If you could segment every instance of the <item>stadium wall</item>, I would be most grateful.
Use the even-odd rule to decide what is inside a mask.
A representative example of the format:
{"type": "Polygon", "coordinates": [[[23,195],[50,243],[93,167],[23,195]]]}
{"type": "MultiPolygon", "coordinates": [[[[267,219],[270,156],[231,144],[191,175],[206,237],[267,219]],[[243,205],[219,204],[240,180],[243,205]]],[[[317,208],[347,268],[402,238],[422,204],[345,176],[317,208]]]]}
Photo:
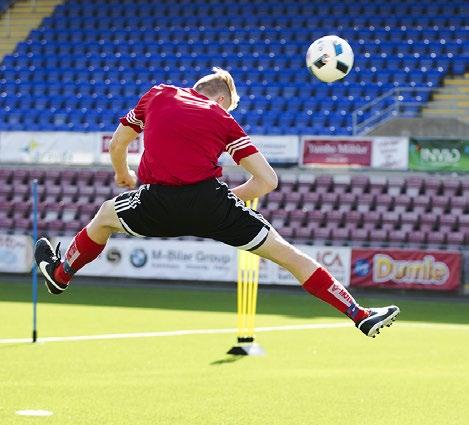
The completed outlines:
{"type": "MultiPolygon", "coordinates": [[[[410,250],[372,247],[367,248],[297,245],[301,249],[329,269],[334,276],[346,286],[375,289],[377,288],[434,291],[455,291],[464,292],[463,282],[469,283],[468,269],[463,277],[463,257],[461,252],[453,251],[421,250],[410,250]]],[[[213,241],[180,241],[157,239],[117,239],[110,240],[102,254],[93,262],[80,271],[78,275],[96,277],[100,276],[158,280],[235,282],[237,277],[237,252],[235,248],[213,241]]],[[[0,235],[0,272],[9,273],[27,273],[31,270],[32,256],[32,239],[26,235],[0,235]]],[[[259,284],[278,285],[296,285],[297,283],[289,272],[269,261],[262,260],[260,264],[259,284]]],[[[61,237],[63,251],[71,241],[71,237],[61,237]]]]}
{"type": "MultiPolygon", "coordinates": [[[[460,172],[469,172],[469,138],[450,139],[446,138],[422,138],[367,136],[357,137],[303,136],[260,136],[252,135],[252,139],[272,164],[291,166],[309,166],[329,168],[333,167],[362,168],[381,170],[455,171],[460,172]]],[[[74,164],[79,165],[110,164],[109,143],[113,134],[104,132],[0,132],[0,162],[7,162],[33,164],[74,164]]],[[[136,166],[143,151],[142,136],[129,146],[129,163],[136,166]]],[[[222,155],[219,162],[223,165],[234,165],[229,155],[222,155]]]]}
{"type": "Polygon", "coordinates": [[[420,137],[466,138],[469,133],[469,123],[466,123],[456,118],[444,118],[434,117],[432,118],[396,118],[385,122],[373,129],[368,135],[373,136],[385,136],[396,135],[405,137],[409,136],[420,137]]]}
{"type": "MultiPolygon", "coordinates": [[[[293,136],[253,136],[254,141],[272,163],[279,165],[313,167],[331,171],[338,168],[397,172],[408,171],[469,172],[469,139],[425,139],[402,137],[349,137],[293,136]]],[[[469,284],[469,250],[433,252],[422,250],[412,250],[415,257],[378,247],[364,253],[357,248],[329,246],[315,247],[304,245],[304,249],[334,272],[335,276],[346,284],[369,287],[428,288],[439,290],[458,290],[462,281],[469,284]],[[376,255],[387,260],[375,265],[385,270],[401,264],[406,264],[422,274],[422,279],[412,279],[405,275],[388,280],[374,272],[376,255]],[[456,272],[445,277],[445,270],[456,272]]],[[[236,276],[236,251],[231,248],[198,241],[170,241],[120,240],[110,243],[108,248],[94,265],[88,266],[82,273],[95,276],[104,274],[152,279],[156,276],[162,279],[184,279],[186,275],[194,279],[211,280],[234,281],[236,276]],[[140,267],[134,265],[139,261],[143,262],[140,267]]],[[[104,132],[87,133],[65,132],[0,132],[0,163],[80,165],[106,165],[110,164],[109,145],[112,134],[104,132]]],[[[31,267],[31,240],[27,235],[0,235],[0,272],[28,272],[31,267]]],[[[289,273],[269,263],[261,265],[261,283],[288,285],[295,283],[289,273]]],[[[143,149],[142,139],[138,138],[129,148],[129,164],[137,165],[143,149]]],[[[230,158],[224,157],[220,159],[223,165],[233,164],[230,158]]]]}

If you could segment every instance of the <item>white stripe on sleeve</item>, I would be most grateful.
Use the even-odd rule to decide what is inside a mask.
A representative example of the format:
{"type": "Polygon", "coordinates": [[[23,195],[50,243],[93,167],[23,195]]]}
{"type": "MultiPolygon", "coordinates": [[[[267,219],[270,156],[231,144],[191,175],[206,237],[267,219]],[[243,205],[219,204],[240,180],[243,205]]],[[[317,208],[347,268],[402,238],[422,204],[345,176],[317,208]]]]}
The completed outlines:
{"type": "Polygon", "coordinates": [[[233,148],[229,153],[232,157],[233,156],[235,152],[241,149],[243,149],[247,147],[252,146],[252,143],[248,142],[241,144],[233,148]]]}
{"type": "Polygon", "coordinates": [[[128,122],[138,126],[139,128],[143,130],[144,128],[144,122],[136,118],[135,113],[133,108],[132,110],[130,110],[126,116],[126,118],[128,122]]]}
{"type": "Polygon", "coordinates": [[[235,140],[236,141],[230,142],[230,143],[226,145],[226,150],[228,150],[232,148],[235,145],[245,140],[250,140],[249,136],[244,136],[240,138],[235,140]]]}

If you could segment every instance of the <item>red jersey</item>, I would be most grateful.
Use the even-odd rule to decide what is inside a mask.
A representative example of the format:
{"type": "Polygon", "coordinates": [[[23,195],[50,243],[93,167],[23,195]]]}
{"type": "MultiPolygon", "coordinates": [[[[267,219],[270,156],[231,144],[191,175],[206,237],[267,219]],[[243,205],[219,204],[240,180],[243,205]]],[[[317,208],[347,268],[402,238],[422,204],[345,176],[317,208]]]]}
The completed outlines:
{"type": "Polygon", "coordinates": [[[141,97],[136,107],[119,120],[124,125],[129,126],[139,133],[144,130],[144,151],[139,165],[138,174],[140,181],[145,184],[186,185],[221,176],[222,170],[218,163],[219,156],[226,150],[238,164],[241,159],[258,152],[250,139],[232,116],[214,101],[190,88],[183,88],[167,85],[159,85],[153,87],[141,97]]]}

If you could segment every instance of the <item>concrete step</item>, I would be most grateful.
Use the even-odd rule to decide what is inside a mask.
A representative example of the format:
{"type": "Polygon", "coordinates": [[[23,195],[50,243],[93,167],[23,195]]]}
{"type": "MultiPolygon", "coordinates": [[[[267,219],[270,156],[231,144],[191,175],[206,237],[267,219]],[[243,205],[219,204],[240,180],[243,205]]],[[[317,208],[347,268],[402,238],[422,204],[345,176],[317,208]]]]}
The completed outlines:
{"type": "Polygon", "coordinates": [[[5,20],[0,21],[0,30],[2,30],[7,27],[14,28],[35,23],[42,20],[43,19],[43,15],[42,15],[25,14],[25,15],[18,16],[8,22],[5,20]]]}
{"type": "Polygon", "coordinates": [[[49,6],[47,7],[53,6],[57,4],[57,0],[37,0],[36,2],[21,0],[17,0],[15,3],[14,7],[17,8],[31,8],[44,7],[49,6]]]}
{"type": "Polygon", "coordinates": [[[469,86],[469,77],[468,79],[462,78],[457,78],[455,79],[446,79],[444,80],[444,84],[450,86],[469,86]]]}
{"type": "Polygon", "coordinates": [[[437,89],[438,94],[439,93],[450,94],[459,94],[463,91],[462,90],[466,88],[466,86],[444,86],[437,89]]]}
{"type": "Polygon", "coordinates": [[[465,105],[466,101],[462,101],[454,100],[450,101],[446,100],[440,100],[436,101],[428,102],[428,106],[442,107],[443,109],[450,108],[466,107],[465,105]]]}
{"type": "Polygon", "coordinates": [[[30,5],[31,4],[22,4],[18,3],[14,8],[10,9],[10,14],[17,13],[27,12],[28,13],[46,10],[46,11],[54,8],[55,6],[54,4],[50,4],[46,5],[38,3],[35,7],[30,5]]]}
{"type": "MultiPolygon", "coordinates": [[[[61,2],[62,1],[58,2],[57,0],[39,0],[35,2],[37,6],[54,6],[61,2]]],[[[21,1],[17,1],[17,3],[23,5],[23,4],[30,5],[32,1],[28,0],[29,1],[19,0],[21,1]]]]}
{"type": "Polygon", "coordinates": [[[46,7],[48,8],[34,9],[26,9],[14,10],[16,11],[10,13],[10,19],[15,19],[19,17],[26,16],[40,16],[47,15],[51,14],[54,8],[46,7]]]}
{"type": "Polygon", "coordinates": [[[0,17],[0,61],[7,54],[11,53],[18,42],[23,41],[32,30],[38,27],[44,18],[51,15],[55,7],[65,0],[37,0],[34,6],[30,0],[17,0],[9,10],[8,16],[6,13],[0,17]],[[8,34],[5,30],[9,28],[8,34]]]}
{"type": "Polygon", "coordinates": [[[469,119],[469,117],[468,110],[450,109],[437,109],[423,108],[422,110],[422,114],[425,115],[430,116],[428,115],[435,116],[445,116],[462,117],[468,119],[469,119]]]}
{"type": "Polygon", "coordinates": [[[469,101],[469,93],[465,94],[463,93],[455,94],[457,93],[452,94],[442,93],[438,93],[434,94],[434,100],[454,100],[469,101]]]}
{"type": "Polygon", "coordinates": [[[435,101],[433,102],[429,102],[426,106],[427,108],[432,109],[462,109],[467,108],[466,103],[467,102],[459,102],[439,101],[435,101]]]}
{"type": "Polygon", "coordinates": [[[0,49],[4,50],[16,46],[17,42],[13,40],[9,43],[4,43],[0,44],[0,49]]]}
{"type": "MultiPolygon", "coordinates": [[[[37,22],[37,21],[42,19],[42,16],[38,15],[39,16],[26,15],[28,16],[22,16],[10,21],[8,25],[8,26],[13,28],[16,27],[20,27],[26,23],[26,24],[30,22],[37,22]]],[[[5,21],[1,21],[5,24],[0,28],[5,28],[5,27],[7,23],[5,21]]]]}
{"type": "Polygon", "coordinates": [[[7,40],[19,40],[19,39],[23,40],[25,35],[29,34],[30,30],[28,26],[25,26],[25,28],[21,29],[18,28],[9,32],[9,33],[4,35],[4,39],[7,40]]]}
{"type": "Polygon", "coordinates": [[[18,2],[15,7],[15,10],[28,10],[32,11],[46,9],[55,7],[56,3],[57,2],[47,2],[49,3],[44,2],[40,1],[42,2],[38,2],[34,5],[30,3],[22,3],[18,2]]]}
{"type": "Polygon", "coordinates": [[[23,32],[27,30],[31,31],[30,30],[30,26],[38,23],[41,20],[28,20],[21,24],[9,27],[9,31],[10,35],[12,33],[23,32]]]}
{"type": "Polygon", "coordinates": [[[23,5],[18,5],[12,9],[10,9],[10,13],[9,11],[10,16],[14,16],[18,14],[35,14],[46,13],[49,11],[54,9],[54,6],[50,5],[52,6],[46,5],[48,6],[41,5],[43,6],[32,7],[27,5],[21,6],[23,5]]]}
{"type": "Polygon", "coordinates": [[[26,22],[20,24],[22,25],[17,25],[9,27],[9,34],[21,32],[21,33],[25,31],[29,31],[30,25],[33,25],[41,21],[37,20],[33,20],[29,21],[29,20],[26,22]]]}
{"type": "Polygon", "coordinates": [[[451,86],[447,87],[443,87],[439,89],[436,93],[440,94],[451,95],[463,95],[467,93],[469,93],[469,86],[451,86]]]}

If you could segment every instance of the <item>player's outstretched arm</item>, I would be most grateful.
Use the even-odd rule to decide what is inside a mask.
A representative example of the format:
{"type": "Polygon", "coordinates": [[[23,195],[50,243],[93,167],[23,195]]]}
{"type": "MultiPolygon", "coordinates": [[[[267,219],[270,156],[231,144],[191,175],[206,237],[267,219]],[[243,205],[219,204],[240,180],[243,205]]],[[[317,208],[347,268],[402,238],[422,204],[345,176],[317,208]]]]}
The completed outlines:
{"type": "Polygon", "coordinates": [[[275,171],[260,152],[258,152],[242,159],[239,164],[245,170],[253,176],[248,179],[248,181],[232,189],[232,192],[244,201],[250,200],[268,193],[274,190],[278,184],[278,178],[275,171]]]}
{"type": "Polygon", "coordinates": [[[135,188],[137,180],[134,171],[130,170],[127,160],[127,153],[128,147],[132,141],[134,141],[138,134],[136,131],[129,126],[125,126],[120,123],[113,135],[110,146],[110,154],[112,163],[115,173],[115,182],[120,187],[126,187],[130,189],[135,188]]]}

